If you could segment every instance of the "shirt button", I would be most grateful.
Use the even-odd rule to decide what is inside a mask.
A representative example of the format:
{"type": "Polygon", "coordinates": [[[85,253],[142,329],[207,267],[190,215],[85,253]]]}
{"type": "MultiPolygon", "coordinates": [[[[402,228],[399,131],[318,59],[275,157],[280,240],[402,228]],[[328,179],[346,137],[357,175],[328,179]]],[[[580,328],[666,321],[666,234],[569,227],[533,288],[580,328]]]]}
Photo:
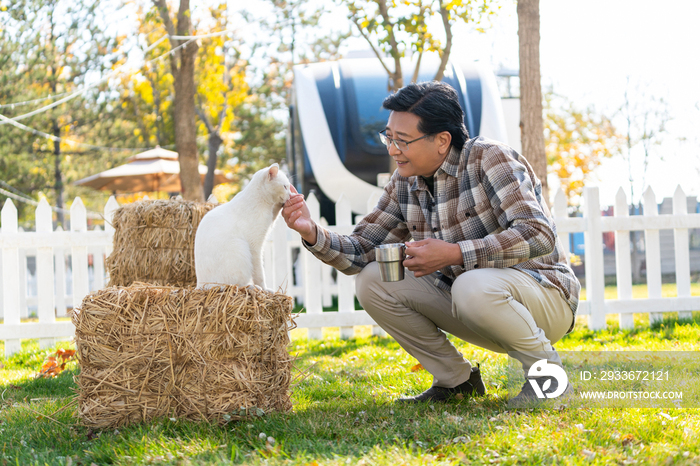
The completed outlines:
{"type": "Polygon", "coordinates": [[[433,232],[437,232],[438,230],[437,226],[436,228],[435,226],[433,229],[433,232]]]}
{"type": "Polygon", "coordinates": [[[479,268],[479,265],[478,264],[474,264],[473,268],[474,267],[475,268],[479,268]]]}

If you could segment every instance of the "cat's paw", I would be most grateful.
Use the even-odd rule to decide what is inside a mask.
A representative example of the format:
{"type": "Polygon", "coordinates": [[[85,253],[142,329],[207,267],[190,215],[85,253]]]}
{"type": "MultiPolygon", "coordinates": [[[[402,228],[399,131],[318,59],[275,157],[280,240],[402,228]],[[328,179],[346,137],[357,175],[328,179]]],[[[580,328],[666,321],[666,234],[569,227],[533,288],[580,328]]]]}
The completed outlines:
{"type": "Polygon", "coordinates": [[[274,291],[264,286],[256,285],[248,285],[247,288],[252,289],[254,289],[258,291],[262,291],[270,293],[274,293],[274,291]]]}

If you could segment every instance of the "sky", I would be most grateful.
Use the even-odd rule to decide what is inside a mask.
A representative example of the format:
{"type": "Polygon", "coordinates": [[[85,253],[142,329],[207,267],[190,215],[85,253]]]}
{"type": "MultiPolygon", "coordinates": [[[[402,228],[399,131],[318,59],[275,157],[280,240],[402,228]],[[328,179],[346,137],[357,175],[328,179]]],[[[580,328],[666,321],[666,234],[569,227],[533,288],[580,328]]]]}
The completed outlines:
{"type": "MultiPolygon", "coordinates": [[[[638,88],[646,94],[665,99],[669,106],[669,115],[673,118],[668,124],[668,135],[663,143],[655,149],[647,170],[647,185],[652,186],[657,198],[671,197],[679,183],[687,195],[700,195],[700,87],[698,78],[700,73],[700,29],[696,26],[700,15],[700,2],[692,0],[671,0],[664,2],[644,0],[588,0],[584,2],[567,0],[541,0],[541,68],[544,84],[551,83],[555,91],[584,106],[591,104],[606,115],[613,116],[623,103],[628,80],[630,84],[630,95],[639,94],[638,88]]],[[[605,162],[589,185],[599,185],[601,192],[601,201],[611,205],[621,185],[629,196],[629,171],[627,161],[621,156],[605,162]]],[[[633,176],[636,180],[635,199],[641,194],[642,153],[632,151],[633,176]]],[[[517,38],[517,18],[513,14],[515,25],[504,24],[504,36],[517,38]]],[[[639,99],[638,105],[643,108],[647,99],[639,99]]],[[[624,124],[616,119],[619,129],[625,131],[624,124]]]]}
{"type": "MultiPolygon", "coordinates": [[[[696,25],[700,17],[700,2],[693,0],[668,0],[662,3],[657,0],[540,0],[541,32],[540,56],[543,88],[552,87],[556,93],[565,96],[580,108],[594,107],[597,112],[615,118],[619,130],[626,132],[625,124],[616,112],[623,105],[625,90],[629,89],[632,103],[644,108],[649,95],[666,100],[672,120],[667,125],[668,134],[661,145],[654,147],[646,175],[647,186],[652,186],[659,202],[664,197],[671,197],[679,183],[687,195],[700,195],[700,79],[700,28],[696,25]]],[[[474,32],[465,27],[456,29],[453,54],[467,54],[474,59],[490,63],[495,67],[518,68],[517,15],[515,1],[503,0],[501,10],[490,29],[484,34],[474,32]]],[[[600,186],[601,203],[612,204],[619,187],[624,188],[629,200],[630,188],[628,161],[623,155],[606,161],[590,179],[589,186],[600,186]]],[[[640,150],[633,150],[631,156],[635,200],[639,200],[642,191],[643,157],[640,150]]],[[[345,51],[368,48],[361,38],[348,43],[345,51]]],[[[333,19],[337,24],[345,20],[342,14],[333,19]]]]}

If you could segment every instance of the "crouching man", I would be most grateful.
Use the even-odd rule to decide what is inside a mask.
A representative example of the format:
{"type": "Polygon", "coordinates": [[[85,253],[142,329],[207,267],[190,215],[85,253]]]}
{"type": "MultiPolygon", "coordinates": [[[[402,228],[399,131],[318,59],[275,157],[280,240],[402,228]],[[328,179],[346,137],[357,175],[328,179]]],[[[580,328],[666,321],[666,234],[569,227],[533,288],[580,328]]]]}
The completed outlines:
{"type": "MultiPolygon", "coordinates": [[[[552,345],[572,329],[578,304],[580,284],[566,262],[564,251],[556,236],[556,228],[541,191],[541,184],[527,161],[513,149],[501,143],[480,137],[469,139],[456,92],[447,83],[429,82],[409,85],[386,98],[382,106],[391,111],[385,130],[378,134],[398,167],[374,210],[364,217],[349,236],[332,233],[311,220],[303,195],[294,193],[281,212],[288,226],[302,235],[304,246],[319,259],[346,274],[359,274],[356,283],[358,299],[367,313],[433,376],[433,385],[420,395],[398,399],[403,402],[444,401],[459,393],[468,396],[484,395],[485,389],[480,372],[448,340],[444,331],[479,347],[498,352],[509,352],[522,363],[525,373],[544,354],[549,363],[562,364],[552,345]],[[379,244],[406,242],[405,280],[394,282],[381,281],[374,249],[379,244]]],[[[514,402],[535,400],[533,388],[527,381],[514,402]]]]}

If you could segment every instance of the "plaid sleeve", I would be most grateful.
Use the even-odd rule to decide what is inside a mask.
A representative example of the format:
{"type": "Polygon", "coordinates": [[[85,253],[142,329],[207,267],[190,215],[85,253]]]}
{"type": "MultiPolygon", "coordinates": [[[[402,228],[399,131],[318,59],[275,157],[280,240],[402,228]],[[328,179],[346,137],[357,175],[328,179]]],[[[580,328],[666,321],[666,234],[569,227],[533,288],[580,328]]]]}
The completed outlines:
{"type": "Polygon", "coordinates": [[[459,243],[463,255],[465,271],[483,267],[498,268],[510,267],[525,261],[552,253],[556,243],[555,227],[552,219],[548,217],[538,199],[541,199],[541,187],[527,161],[510,148],[498,145],[485,146],[480,158],[477,158],[477,171],[480,182],[487,195],[496,218],[500,227],[499,232],[488,235],[481,239],[463,241],[459,243]]]}
{"type": "Polygon", "coordinates": [[[374,246],[385,243],[404,242],[409,238],[409,232],[396,193],[396,179],[392,179],[385,189],[376,207],[357,224],[352,234],[348,235],[342,235],[324,228],[317,224],[317,241],[315,245],[310,245],[302,240],[304,246],[320,260],[347,275],[357,274],[370,262],[375,260],[374,246]]]}

